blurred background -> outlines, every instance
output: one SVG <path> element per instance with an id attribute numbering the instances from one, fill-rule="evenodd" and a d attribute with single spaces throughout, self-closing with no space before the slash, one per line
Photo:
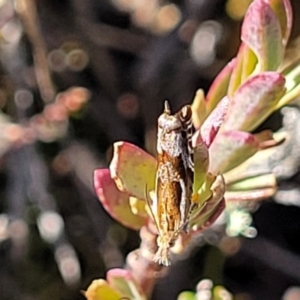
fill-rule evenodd
<path id="1" fill-rule="evenodd" d="M 162 109 L 164 100 L 168 99 L 173 111 L 190 102 L 199 87 L 206 91 L 219 71 L 238 51 L 241 20 L 251 0 L 50 0 L 0 0 L 0 300 L 75 300 L 84 299 L 79 290 L 85 290 L 94 278 L 105 277 L 106 269 L 123 266 L 126 255 L 140 245 L 138 233 L 127 229 L 118 224 L 105 212 L 94 193 L 92 180 L 94 169 L 108 166 L 112 153 L 112 143 L 119 140 L 129 141 L 155 154 L 156 120 Z M 292 161 L 293 171 L 279 182 L 280 190 L 275 200 L 270 199 L 253 210 L 253 225 L 258 231 L 258 238 L 235 237 L 227 239 L 225 244 L 219 243 L 218 233 L 211 231 L 195 248 L 187 259 L 172 266 L 168 277 L 160 279 L 152 299 L 175 299 L 180 291 L 194 288 L 200 279 L 208 277 L 216 284 L 222 284 L 239 299 L 300 299 L 300 229 L 300 206 L 299 172 L 300 160 L 299 155 Z M 300 1 L 294 0 L 292 4 L 294 12 L 293 38 L 297 37 L 300 27 Z M 282 118 L 279 112 L 262 126 L 277 129 L 282 126 Z"/>

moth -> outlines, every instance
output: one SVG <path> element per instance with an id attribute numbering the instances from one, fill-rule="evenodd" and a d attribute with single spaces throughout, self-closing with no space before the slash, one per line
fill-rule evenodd
<path id="1" fill-rule="evenodd" d="M 149 205 L 158 233 L 157 241 L 158 249 L 154 257 L 154 261 L 167 266 L 171 265 L 169 255 L 170 249 L 174 244 L 180 232 L 186 229 L 191 203 L 194 165 L 193 164 L 192 144 L 191 140 L 193 132 L 191 107 L 187 104 L 177 113 L 172 116 L 168 102 L 166 100 L 164 110 L 158 119 L 157 152 L 157 165 L 155 191 L 155 195 L 150 207 Z"/>

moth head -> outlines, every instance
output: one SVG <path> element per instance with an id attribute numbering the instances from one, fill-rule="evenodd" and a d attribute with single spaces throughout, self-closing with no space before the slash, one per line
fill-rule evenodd
<path id="1" fill-rule="evenodd" d="M 190 105 L 185 105 L 178 113 L 179 119 L 180 119 L 182 123 L 186 123 L 191 122 L 192 116 L 192 110 Z"/>
<path id="2" fill-rule="evenodd" d="M 165 101 L 165 103 L 164 112 L 159 116 L 158 121 L 158 128 L 168 133 L 179 130 L 182 128 L 182 124 L 180 119 L 179 119 L 177 115 L 171 115 L 170 107 L 168 101 Z"/>

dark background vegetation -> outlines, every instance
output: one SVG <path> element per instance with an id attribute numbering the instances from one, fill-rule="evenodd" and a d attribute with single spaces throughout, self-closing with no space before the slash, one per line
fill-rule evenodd
<path id="1" fill-rule="evenodd" d="M 107 166 L 111 155 L 111 146 L 114 141 L 123 140 L 131 142 L 153 153 L 155 148 L 155 122 L 162 109 L 163 100 L 168 98 L 174 111 L 192 100 L 196 90 L 201 87 L 206 91 L 218 72 L 238 50 L 240 21 L 235 20 L 226 13 L 226 0 L 173 0 L 181 13 L 181 20 L 170 32 L 162 34 L 134 20 L 132 12 L 124 11 L 109 0 L 41 0 L 29 2 L 36 8 L 43 41 L 46 46 L 50 71 L 55 93 L 62 92 L 73 86 L 85 87 L 91 93 L 88 102 L 80 112 L 71 114 L 67 134 L 51 142 L 39 141 L 24 145 L 10 146 L 0 159 L 0 261 L 0 300 L 69 300 L 84 299 L 79 290 L 86 289 L 93 279 L 104 277 L 108 268 L 123 266 L 125 256 L 139 245 L 138 233 L 128 230 L 117 224 L 103 209 L 95 195 L 92 181 L 93 169 Z M 216 247 L 206 245 L 194 251 L 189 259 L 171 267 L 169 276 L 160 280 L 154 292 L 153 299 L 174 299 L 181 290 L 194 289 L 200 278 L 209 277 L 216 283 L 223 285 L 240 299 L 281 299 L 285 290 L 291 286 L 300 286 L 300 217 L 299 206 L 287 206 L 270 201 L 265 202 L 254 214 L 254 224 L 258 230 L 259 238 L 252 240 L 241 238 L 241 247 L 235 255 L 227 257 Z M 26 26 L 28 19 L 34 20 L 33 15 L 12 14 L 12 1 L 0 1 L 0 28 L 12 20 L 20 25 L 21 36 L 15 48 L 8 54 L 0 50 L 0 74 L 1 106 L 4 113 L 10 116 L 12 121 L 22 124 L 42 112 L 45 105 L 33 74 L 34 53 L 30 27 Z M 212 21 L 213 34 L 216 39 L 206 61 L 198 61 L 190 55 L 193 36 L 208 20 Z M 49 210 L 57 212 L 64 220 L 63 233 L 54 241 L 49 243 L 41 237 L 37 224 L 40 215 Z M 33 103 L 24 109 L 16 104 L 14 93 L 20 89 L 27 89 L 33 96 Z M 293 4 L 295 20 L 294 37 L 299 25 L 299 2 L 295 0 Z M 80 268 L 71 282 L 66 279 L 78 263 Z M 68 261 L 67 273 L 63 277 L 58 265 Z M 74 50 L 81 50 L 66 64 L 66 55 Z M 273 127 L 280 127 L 280 118 L 271 118 L 270 123 Z M 58 251 L 62 245 L 67 245 L 69 250 L 60 257 Z M 288 182 L 298 187 L 299 175 L 297 174 Z M 196 45 L 201 49 L 207 47 L 205 38 Z M 149 0 L 144 9 L 145 14 L 151 9 L 146 6 L 155 1 Z M 1 48 L 8 44 L 0 35 Z M 2 141 L 0 132 L 0 149 Z"/>

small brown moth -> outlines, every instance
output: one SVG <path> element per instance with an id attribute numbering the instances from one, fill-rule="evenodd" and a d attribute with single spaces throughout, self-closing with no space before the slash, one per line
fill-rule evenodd
<path id="1" fill-rule="evenodd" d="M 154 261 L 167 266 L 170 266 L 169 250 L 174 244 L 180 232 L 186 228 L 187 220 L 190 211 L 193 179 L 193 160 L 191 140 L 193 127 L 192 126 L 192 113 L 190 105 L 185 106 L 177 113 L 172 116 L 168 102 L 166 100 L 164 111 L 158 119 L 157 159 L 158 164 L 156 175 L 156 181 L 155 196 L 150 207 L 158 232 L 158 236 L 157 240 L 158 250 L 154 258 Z"/>

